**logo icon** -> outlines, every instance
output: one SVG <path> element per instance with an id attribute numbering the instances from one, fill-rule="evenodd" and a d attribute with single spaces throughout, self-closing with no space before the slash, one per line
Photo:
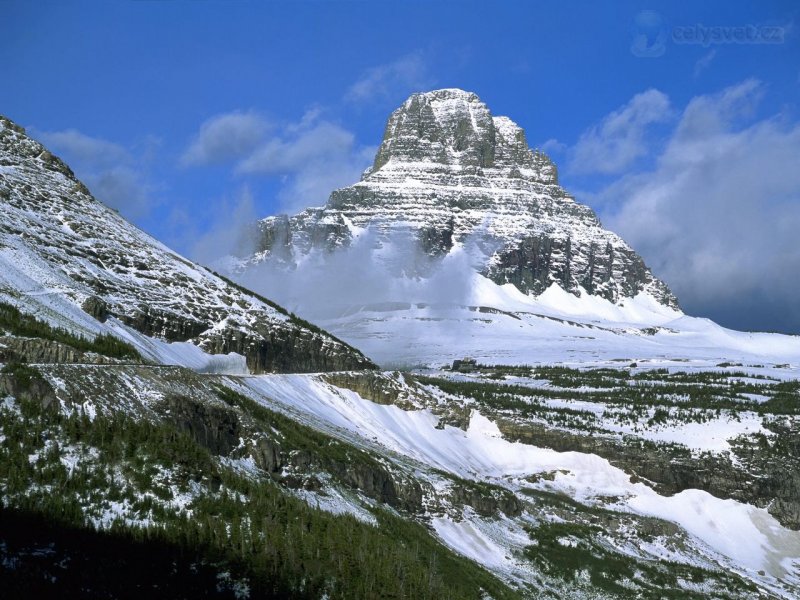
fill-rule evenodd
<path id="1" fill-rule="evenodd" d="M 631 53 L 635 56 L 643 58 L 656 58 L 662 56 L 665 52 L 668 33 L 660 13 L 650 10 L 644 10 L 637 14 L 633 23 L 632 30 Z"/>

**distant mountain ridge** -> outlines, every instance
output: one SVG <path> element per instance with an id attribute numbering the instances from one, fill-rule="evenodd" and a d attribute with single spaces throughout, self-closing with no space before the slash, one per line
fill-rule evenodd
<path id="1" fill-rule="evenodd" d="M 510 283 L 526 294 L 538 296 L 554 284 L 577 296 L 585 292 L 617 303 L 645 292 L 667 307 L 678 308 L 678 301 L 665 283 L 653 276 L 641 257 L 616 234 L 603 228 L 592 209 L 577 202 L 558 184 L 557 168 L 544 153 L 529 148 L 523 130 L 507 117 L 494 116 L 476 94 L 457 89 L 445 89 L 411 95 L 389 118 L 381 145 L 371 166 L 356 184 L 334 191 L 323 208 L 309 208 L 294 216 L 273 216 L 260 221 L 256 252 L 246 260 L 245 267 L 274 260 L 292 267 L 316 250 L 325 253 L 349 246 L 366 227 L 377 231 L 377 246 L 399 233 L 411 233 L 423 255 L 435 260 L 469 243 L 483 255 L 478 271 L 499 285 Z"/>
<path id="2" fill-rule="evenodd" d="M 140 347 L 150 347 L 149 338 L 166 342 L 188 342 L 211 355 L 234 353 L 243 357 L 250 372 L 306 372 L 364 368 L 374 366 L 363 354 L 265 299 L 259 297 L 184 258 L 127 222 L 115 211 L 98 202 L 62 161 L 7 118 L 0 119 L 0 299 L 56 325 L 89 337 L 104 333 L 131 337 Z"/>

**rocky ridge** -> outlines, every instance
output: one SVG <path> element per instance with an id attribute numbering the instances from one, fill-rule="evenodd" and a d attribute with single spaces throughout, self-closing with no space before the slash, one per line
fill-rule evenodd
<path id="1" fill-rule="evenodd" d="M 267 300 L 254 295 L 181 256 L 125 221 L 118 213 L 96 200 L 65 164 L 8 119 L 0 118 L 0 261 L 0 295 L 2 299 L 57 325 L 91 337 L 106 330 L 109 318 L 144 335 L 172 342 L 191 342 L 211 354 L 237 353 L 245 357 L 250 372 L 306 372 L 372 367 L 371 362 L 359 352 Z"/>

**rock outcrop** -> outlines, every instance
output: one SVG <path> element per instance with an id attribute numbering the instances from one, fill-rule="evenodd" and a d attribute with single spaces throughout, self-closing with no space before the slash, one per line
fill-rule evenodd
<path id="1" fill-rule="evenodd" d="M 41 363 L 65 363 L 112 364 L 120 362 L 119 360 L 91 352 L 84 352 L 66 344 L 55 341 L 38 338 L 32 338 L 9 336 L 0 336 L 0 362 Z"/>
<path id="2" fill-rule="evenodd" d="M 241 428 L 238 417 L 233 410 L 222 408 L 184 396 L 167 396 L 165 403 L 165 409 L 170 421 L 213 454 L 227 456 L 239 443 Z"/>

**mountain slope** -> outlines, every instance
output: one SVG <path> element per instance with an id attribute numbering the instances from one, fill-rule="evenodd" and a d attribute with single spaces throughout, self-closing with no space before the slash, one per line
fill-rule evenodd
<path id="1" fill-rule="evenodd" d="M 89 337 L 105 332 L 125 337 L 151 359 L 195 365 L 203 363 L 203 353 L 240 355 L 251 372 L 288 371 L 317 371 L 371 367 L 370 361 L 353 348 L 297 318 L 271 302 L 261 299 L 182 257 L 125 221 L 116 212 L 95 200 L 66 165 L 9 120 L 0 119 L 0 298 L 57 325 Z M 216 361 L 216 368 L 245 368 L 234 355 L 228 361 Z M 181 343 L 170 346 L 147 338 Z"/>
<path id="2" fill-rule="evenodd" d="M 130 581 L 128 561 L 110 565 L 104 556 L 132 553 L 142 584 L 172 590 L 175 584 L 158 564 L 148 567 L 147 549 L 173 564 L 173 577 L 192 579 L 190 589 L 216 588 L 220 597 L 443 598 L 599 598 L 644 597 L 794 598 L 800 588 L 800 533 L 785 528 L 771 515 L 776 491 L 796 506 L 793 484 L 780 478 L 781 469 L 796 469 L 796 427 L 770 439 L 768 453 L 756 438 L 730 440 L 737 460 L 720 455 L 694 457 L 676 444 L 657 446 L 637 438 L 620 439 L 627 463 L 581 451 L 556 451 L 524 441 L 544 424 L 553 439 L 569 443 L 579 422 L 581 401 L 559 409 L 556 399 L 571 379 L 596 386 L 610 373 L 516 370 L 515 386 L 440 373 L 436 378 L 369 372 L 243 376 L 197 374 L 182 368 L 141 365 L 38 365 L 2 369 L 0 413 L 0 524 L 17 516 L 9 508 L 38 516 L 38 528 L 0 527 L 0 577 L 21 589 L 34 583 L 55 592 L 83 587 L 98 597 L 126 597 L 117 581 Z M 681 484 L 694 465 L 695 480 L 711 485 L 730 476 L 730 484 L 758 499 L 762 509 L 732 498 L 717 487 L 714 495 Z M 592 397 L 619 417 L 621 406 L 600 392 Z M 590 427 L 583 443 L 602 444 L 607 432 Z M 685 420 L 697 407 L 694 398 L 672 419 Z M 720 394 L 737 394 L 735 373 Z M 675 389 L 647 401 L 669 403 Z M 770 392 L 777 399 L 784 388 L 770 380 Z M 628 393 L 624 372 L 620 372 L 622 401 Z M 68 542 L 79 534 L 86 546 Z M 659 476 L 659 487 L 643 478 Z M 778 414 L 764 413 L 765 425 Z"/>
<path id="3" fill-rule="evenodd" d="M 548 365 L 559 364 L 580 367 L 614 367 L 634 363 L 643 368 L 709 369 L 723 363 L 768 366 L 796 374 L 800 365 L 800 337 L 771 333 L 740 332 L 724 328 L 707 319 L 692 317 L 658 303 L 649 294 L 640 294 L 617 304 L 586 294 L 577 298 L 555 285 L 536 298 L 525 297 L 511 285 L 500 286 L 474 273 L 469 295 L 459 303 L 435 303 L 416 300 L 353 305 L 337 314 L 324 314 L 315 319 L 321 326 L 360 348 L 385 368 L 405 368 L 413 366 L 440 366 L 465 357 L 472 357 L 484 364 Z M 249 285 L 257 285 L 256 279 L 247 279 Z"/>

